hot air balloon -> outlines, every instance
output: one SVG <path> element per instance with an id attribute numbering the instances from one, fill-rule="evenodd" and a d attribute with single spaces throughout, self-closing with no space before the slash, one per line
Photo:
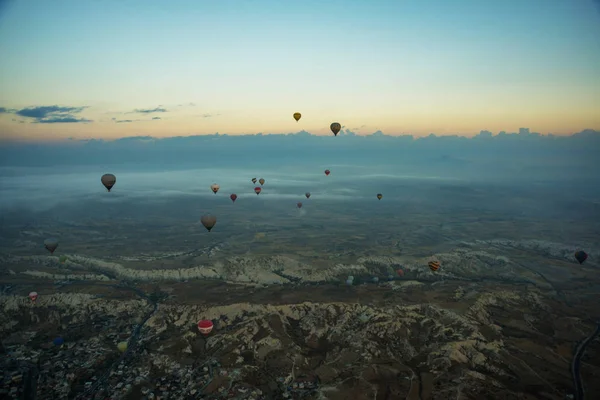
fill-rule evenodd
<path id="1" fill-rule="evenodd" d="M 219 192 L 220 187 L 217 183 L 211 185 L 211 189 L 215 195 L 216 193 L 217 195 L 218 190 Z"/>
<path id="2" fill-rule="evenodd" d="M 52 255 L 58 246 L 58 240 L 54 238 L 49 238 L 45 240 L 44 241 L 44 246 Z"/>
<path id="3" fill-rule="evenodd" d="M 61 255 L 59 258 L 59 262 L 62 264 L 63 264 L 67 261 L 67 257 L 65 255 Z"/>
<path id="4" fill-rule="evenodd" d="M 330 174 L 330 170 L 328 169 L 327 169 L 323 172 L 328 176 Z"/>
<path id="5" fill-rule="evenodd" d="M 258 195 L 260 194 L 262 189 L 260 188 L 262 187 L 258 187 L 258 186 L 254 188 L 255 193 Z"/>
<path id="6" fill-rule="evenodd" d="M 213 327 L 214 326 L 212 321 L 210 320 L 202 320 L 198 322 L 197 327 L 198 325 L 198 330 L 204 335 L 208 335 L 212 331 Z"/>
<path id="7" fill-rule="evenodd" d="M 127 350 L 128 346 L 128 342 L 126 341 L 122 341 L 117 344 L 117 347 L 120 352 L 125 352 Z"/>
<path id="8" fill-rule="evenodd" d="M 111 174 L 104 174 L 101 178 L 102 183 L 108 191 L 109 193 L 115 184 L 116 183 L 116 179 L 115 175 Z"/>
<path id="9" fill-rule="evenodd" d="M 217 221 L 216 217 L 211 215 L 203 215 L 201 218 L 201 222 L 206 229 L 210 232 L 213 227 L 214 227 Z"/>
<path id="10" fill-rule="evenodd" d="M 347 279 L 346 281 L 346 285 L 351 286 L 353 285 L 353 280 Z"/>
<path id="11" fill-rule="evenodd" d="M 404 275 L 404 271 L 402 269 L 398 269 L 396 272 L 399 277 L 403 277 Z"/>
<path id="12" fill-rule="evenodd" d="M 30 292 L 28 296 L 32 302 L 35 302 L 36 301 L 38 297 L 38 293 L 34 291 L 33 291 L 31 292 Z"/>
<path id="13" fill-rule="evenodd" d="M 61 337 L 57 337 L 53 340 L 53 344 L 56 346 L 60 346 L 64 343 L 64 339 Z"/>
<path id="14" fill-rule="evenodd" d="M 373 277 L 372 280 L 373 283 L 377 283 L 379 282 L 379 278 L 377 277 Z"/>
<path id="15" fill-rule="evenodd" d="M 438 261 L 431 261 L 427 263 L 429 264 L 428 265 L 432 272 L 433 271 L 438 271 L 441 266 L 440 262 Z"/>
<path id="16" fill-rule="evenodd" d="M 257 180 L 257 178 L 252 178 L 252 180 L 251 180 L 253 184 L 256 184 Z"/>
<path id="17" fill-rule="evenodd" d="M 297 206 L 299 209 L 302 208 L 302 202 L 298 202 L 297 205 Z"/>
<path id="18" fill-rule="evenodd" d="M 311 193 L 310 192 L 306 192 L 305 195 L 305 196 L 308 200 L 311 196 Z"/>
<path id="19" fill-rule="evenodd" d="M 379 199 L 377 200 L 381 200 L 383 196 L 382 195 L 380 192 L 376 197 Z"/>
<path id="20" fill-rule="evenodd" d="M 584 263 L 587 259 L 588 258 L 588 254 L 581 250 L 574 253 L 575 260 L 576 259 L 579 263 L 580 265 Z"/>
<path id="21" fill-rule="evenodd" d="M 298 122 L 301 117 L 301 113 L 297 112 L 293 114 L 293 118 Z"/>
<path id="22" fill-rule="evenodd" d="M 260 177 L 259 182 L 262 187 L 264 185 L 265 181 L 263 178 L 261 178 Z"/>
<path id="23" fill-rule="evenodd" d="M 237 195 L 236 194 L 232 194 L 231 193 L 230 198 L 232 201 L 233 202 L 235 202 L 237 198 Z"/>
<path id="24" fill-rule="evenodd" d="M 337 122 L 335 122 L 330 125 L 331 132 L 332 131 L 335 137 L 337 135 L 341 129 L 341 125 Z"/>

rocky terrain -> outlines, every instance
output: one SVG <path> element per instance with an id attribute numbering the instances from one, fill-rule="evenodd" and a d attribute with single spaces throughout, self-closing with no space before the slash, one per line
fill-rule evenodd
<path id="1" fill-rule="evenodd" d="M 0 254 L 1 273 L 13 275 L 21 274 L 48 279 L 62 280 L 66 279 L 107 280 L 112 279 L 136 281 L 183 281 L 193 279 L 216 279 L 231 283 L 258 285 L 271 284 L 343 282 L 348 275 L 359 276 L 369 279 L 373 277 L 386 278 L 390 275 L 395 275 L 398 268 L 403 269 L 405 277 L 420 280 L 450 279 L 475 280 L 495 279 L 505 281 L 528 283 L 549 287 L 540 275 L 527 266 L 519 263 L 519 258 L 525 258 L 529 252 L 533 256 L 573 264 L 573 253 L 577 247 L 542 241 L 489 240 L 491 241 L 462 242 L 452 251 L 436 254 L 422 258 L 395 256 L 358 256 L 353 264 L 335 263 L 326 268 L 318 264 L 304 263 L 288 256 L 254 257 L 228 257 L 210 264 L 181 268 L 159 269 L 139 269 L 129 268 L 120 263 L 66 253 L 68 260 L 62 265 L 57 256 L 24 256 Z M 438 260 L 444 265 L 443 270 L 433 273 L 426 267 L 429 260 Z M 182 255 L 174 254 L 165 254 L 152 257 L 147 256 L 143 259 L 149 263 L 158 259 L 170 258 L 175 260 Z M 593 249 L 586 248 L 591 257 L 586 267 L 596 267 Z M 517 254 L 517 260 L 511 260 L 512 253 Z"/>
<path id="2" fill-rule="evenodd" d="M 233 301 L 222 291 L 218 302 L 194 305 L 177 289 L 163 295 L 154 313 L 151 302 L 117 287 L 96 295 L 75 292 L 88 289 L 85 284 L 42 291 L 35 305 L 23 293 L 0 296 L 2 342 L 11 362 L 4 367 L 5 394 L 16 396 L 26 387 L 22 362 L 34 364 L 39 369 L 38 398 L 57 399 L 85 395 L 87 389 L 94 386 L 97 398 L 130 399 L 226 398 L 247 399 L 305 398 L 310 399 L 434 399 L 531 398 L 562 399 L 571 387 L 568 365 L 571 348 L 594 327 L 583 315 L 573 318 L 573 311 L 558 303 L 553 290 L 530 283 L 523 287 L 485 282 L 406 280 L 343 289 L 359 301 L 335 301 L 336 292 L 331 288 L 330 301 L 311 302 L 310 287 L 282 285 L 296 297 L 286 302 L 253 302 L 251 291 L 244 302 Z M 394 259 L 370 259 L 342 272 L 366 270 L 370 275 L 382 266 L 394 264 Z M 482 253 L 470 254 L 474 265 L 478 259 L 507 268 L 512 261 Z M 203 317 L 214 320 L 215 328 L 207 338 L 199 334 L 194 324 Z M 121 360 L 115 344 L 129 338 L 133 350 Z M 450 265 L 458 252 L 435 256 Z M 65 343 L 57 348 L 50 343 L 57 334 L 65 338 Z M 137 335 L 133 331 L 150 311 L 150 316 Z"/>

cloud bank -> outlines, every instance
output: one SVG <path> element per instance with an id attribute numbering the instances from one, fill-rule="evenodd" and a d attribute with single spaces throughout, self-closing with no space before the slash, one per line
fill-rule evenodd
<path id="1" fill-rule="evenodd" d="M 303 131 L 294 134 L 229 136 L 221 134 L 157 139 L 149 136 L 129 137 L 112 141 L 94 140 L 71 140 L 46 144 L 11 143 L 0 146 L 0 174 L 18 174 L 25 169 L 31 171 L 37 168 L 42 173 L 49 171 L 168 171 L 213 168 L 223 171 L 231 169 L 244 169 L 250 174 L 266 171 L 279 171 L 288 168 L 292 171 L 322 172 L 328 168 L 334 170 L 332 178 L 353 180 L 353 168 L 360 168 L 360 175 L 401 177 L 408 179 L 435 177 L 442 179 L 463 179 L 500 181 L 569 181 L 589 185 L 600 181 L 600 159 L 597 153 L 600 146 L 600 131 L 586 130 L 570 136 L 544 136 L 522 129 L 520 133 L 501 133 L 497 135 L 484 131 L 472 138 L 457 136 L 430 136 L 422 138 L 407 136 L 387 136 L 380 131 L 368 136 L 359 136 L 347 129 L 336 136 L 315 136 Z"/>

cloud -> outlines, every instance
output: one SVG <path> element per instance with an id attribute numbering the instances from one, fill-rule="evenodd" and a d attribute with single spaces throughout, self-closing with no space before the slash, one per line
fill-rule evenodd
<path id="1" fill-rule="evenodd" d="M 84 118 L 80 118 L 75 115 L 81 113 L 88 106 L 78 107 L 66 107 L 55 105 L 50 106 L 34 106 L 25 108 L 18 110 L 13 110 L 2 108 L 4 113 L 13 113 L 21 117 L 33 119 L 33 123 L 88 123 L 94 121 Z"/>
<path id="2" fill-rule="evenodd" d="M 208 135 L 156 138 L 148 136 L 128 137 L 115 140 L 100 140 L 96 139 L 55 141 L 51 144 L 37 143 L 4 143 L 0 145 L 0 209 L 10 204 L 21 205 L 32 203 L 47 207 L 66 198 L 85 205 L 86 196 L 96 198 L 103 189 L 99 182 L 100 175 L 109 171 L 119 177 L 115 196 L 100 196 L 107 201 L 118 201 L 116 196 L 146 199 L 186 197 L 200 198 L 201 208 L 208 209 L 218 200 L 227 207 L 229 193 L 237 193 L 241 202 L 245 198 L 258 204 L 278 199 L 288 202 L 294 211 L 295 201 L 303 201 L 303 195 L 308 189 L 313 195 L 305 208 L 318 199 L 376 201 L 375 193 L 384 192 L 384 202 L 405 196 L 410 197 L 421 190 L 423 200 L 443 205 L 467 189 L 470 182 L 482 183 L 498 192 L 511 187 L 527 187 L 536 190 L 552 186 L 563 192 L 595 200 L 600 199 L 600 158 L 596 157 L 600 144 L 600 131 L 586 130 L 570 136 L 537 135 L 523 129 L 521 133 L 491 134 L 485 130 L 475 137 L 447 136 L 414 137 L 409 135 L 401 136 L 334 135 L 319 136 L 304 132 L 298 134 L 246 135 L 242 136 Z M 462 187 L 455 186 L 454 192 L 436 193 L 426 187 L 439 187 L 445 182 L 464 182 Z M 257 197 L 252 191 L 251 177 L 266 178 L 264 193 Z M 214 181 L 223 188 L 216 197 L 208 188 Z M 516 202 L 507 206 L 519 214 L 524 207 Z M 472 209 L 476 215 L 487 202 L 481 197 L 479 205 Z M 42 174 L 61 174 L 59 181 Z M 570 207 L 563 215 L 571 215 L 578 207 Z M 540 194 L 540 198 L 555 202 L 553 197 Z M 322 172 L 326 169 L 332 170 L 329 178 Z M 65 196 L 54 196 L 59 191 Z M 178 209 L 171 204 L 168 209 Z"/>
<path id="3" fill-rule="evenodd" d="M 168 112 L 165 108 L 161 108 L 160 106 L 153 109 L 135 109 L 130 113 L 140 113 L 144 114 L 157 113 L 162 112 L 160 113 Z"/>
<path id="4" fill-rule="evenodd" d="M 120 120 L 116 118 L 112 117 L 111 120 L 116 123 L 130 123 L 144 121 L 159 120 L 163 119 L 159 117 L 154 117 L 150 120 L 138 119 L 124 119 Z"/>
<path id="5" fill-rule="evenodd" d="M 477 177 L 486 168 L 493 172 L 495 167 L 504 176 L 526 175 L 528 165 L 549 165 L 546 173 L 561 176 L 572 174 L 569 170 L 578 166 L 578 176 L 599 180 L 600 161 L 596 150 L 600 145 L 600 131 L 586 130 L 570 136 L 539 135 L 533 132 L 491 134 L 487 130 L 474 137 L 454 136 L 440 136 L 414 137 L 410 135 L 392 136 L 379 132 L 372 135 L 356 135 L 347 128 L 336 137 L 332 135 L 317 136 L 305 131 L 292 133 L 253 135 L 201 135 L 160 138 L 134 137 L 112 140 L 69 141 L 55 143 L 50 147 L 38 144 L 0 144 L 0 158 L 4 165 L 30 166 L 89 165 L 96 163 L 106 165 L 126 163 L 136 168 L 155 168 L 169 165 L 174 169 L 193 166 L 230 165 L 244 165 L 250 170 L 259 165 L 267 165 L 270 170 L 275 165 L 308 165 L 321 172 L 335 164 L 384 165 L 407 174 L 431 170 L 441 171 L 441 175 L 453 173 Z M 137 120 L 115 120 L 114 123 L 131 123 Z M 247 149 L 260 148 L 260 155 Z M 534 167 L 542 173 L 542 168 Z M 564 168 L 557 168 L 560 163 Z M 152 121 L 148 118 L 141 121 Z"/>
<path id="6" fill-rule="evenodd" d="M 86 107 L 63 107 L 55 105 L 53 106 L 44 106 L 25 108 L 17 111 L 16 114 L 20 116 L 30 118 L 41 119 L 58 114 L 67 114 L 80 113 Z"/>
<path id="7" fill-rule="evenodd" d="M 36 123 L 87 123 L 92 122 L 94 121 L 83 118 L 78 118 L 67 116 L 63 117 L 55 117 L 47 118 L 36 121 Z"/>

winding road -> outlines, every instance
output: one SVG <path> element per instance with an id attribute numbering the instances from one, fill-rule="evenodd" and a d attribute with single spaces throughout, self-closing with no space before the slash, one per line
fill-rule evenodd
<path id="1" fill-rule="evenodd" d="M 571 373 L 575 390 L 574 397 L 577 400 L 585 400 L 585 389 L 582 382 L 580 373 L 581 365 L 581 360 L 588 346 L 594 339 L 600 335 L 600 322 L 598 322 L 595 331 L 588 337 L 578 344 L 573 359 L 571 363 Z"/>

